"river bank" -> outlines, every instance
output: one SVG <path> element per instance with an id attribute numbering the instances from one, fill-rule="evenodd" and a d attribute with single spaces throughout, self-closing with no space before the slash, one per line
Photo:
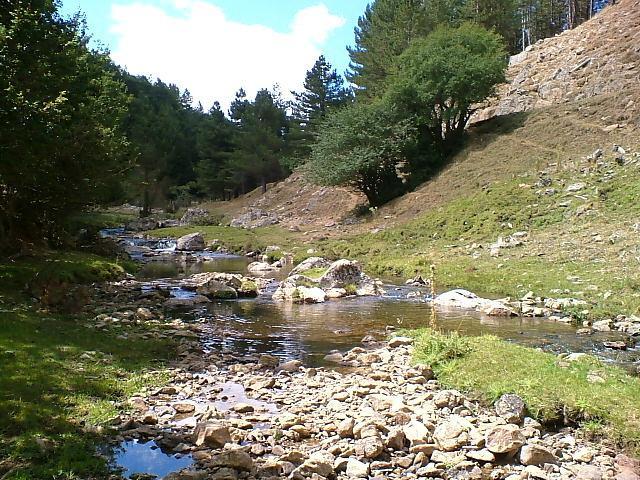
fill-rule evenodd
<path id="1" fill-rule="evenodd" d="M 421 442 L 390 449 L 387 436 L 393 427 L 404 428 L 385 406 L 370 417 L 378 420 L 380 414 L 386 421 L 376 431 L 383 448 L 376 458 L 355 455 L 357 445 L 379 441 L 344 437 L 344 451 L 333 453 L 332 473 L 344 475 L 351 457 L 351 468 L 376 476 L 395 475 L 409 478 L 429 472 L 449 479 L 462 475 L 495 472 L 495 479 L 524 472 L 541 474 L 520 461 L 516 451 L 507 466 L 487 463 L 486 451 L 477 459 L 452 455 L 439 456 L 434 437 L 436 427 L 447 420 L 448 411 L 436 409 L 434 418 L 422 417 L 422 405 L 431 400 L 430 395 L 461 381 L 446 374 L 457 369 L 469 383 L 455 387 L 472 393 L 461 405 L 471 405 L 471 425 L 481 433 L 500 419 L 483 422 L 483 415 L 496 416 L 488 406 L 502 393 L 519 392 L 535 418 L 558 422 L 546 413 L 570 406 L 569 423 L 580 422 L 584 429 L 566 435 L 598 434 L 610 439 L 610 450 L 597 450 L 597 462 L 581 462 L 596 468 L 608 479 L 616 472 L 614 455 L 624 443 L 632 451 L 636 441 L 633 433 L 609 428 L 621 417 L 602 415 L 603 410 L 636 416 L 633 398 L 625 389 L 633 390 L 636 380 L 598 363 L 576 375 L 575 381 L 584 386 L 588 372 L 596 370 L 605 381 L 592 391 L 583 388 L 585 395 L 549 395 L 558 390 L 552 378 L 559 378 L 557 368 L 542 369 L 535 386 L 537 397 L 532 396 L 526 370 L 538 369 L 534 350 L 525 348 L 516 355 L 522 359 L 520 367 L 497 388 L 494 382 L 472 384 L 470 380 L 488 377 L 485 365 L 495 373 L 505 369 L 507 344 L 492 344 L 493 359 L 484 352 L 467 351 L 469 363 L 450 368 L 439 359 L 429 359 L 439 377 L 413 381 L 411 347 L 385 347 L 387 334 L 398 328 L 423 326 L 430 314 L 426 304 L 406 299 L 408 290 L 398 289 L 395 297 L 365 300 L 341 299 L 318 305 L 297 305 L 281 308 L 263 298 L 215 302 L 190 309 L 168 308 L 165 304 L 178 280 L 153 280 L 153 272 L 146 271 L 149 278 L 104 284 L 93 291 L 86 310 L 69 323 L 59 315 L 35 315 L 25 303 L 23 308 L 34 320 L 25 326 L 24 336 L 40 336 L 40 350 L 58 350 L 71 330 L 81 325 L 81 335 L 92 339 L 85 350 L 80 347 L 64 348 L 54 360 L 68 376 L 68 398 L 51 398 L 46 391 L 29 408 L 47 409 L 48 402 L 66 409 L 69 420 L 65 429 L 35 427 L 17 443 L 3 435 L 3 444 L 16 464 L 42 464 L 39 471 L 25 465 L 24 472 L 47 471 L 76 459 L 68 471 L 82 472 L 88 478 L 101 478 L 106 464 L 92 456 L 91 445 L 107 440 L 119 453 L 106 453 L 105 461 L 153 452 L 153 464 L 160 463 L 158 450 L 130 442 L 136 440 L 159 440 L 173 469 L 175 455 L 192 458 L 200 469 L 219 478 L 246 478 L 250 472 L 276 473 L 281 468 L 301 468 L 323 446 L 330 445 L 337 414 L 359 412 L 378 395 L 399 395 L 409 407 L 406 412 L 430 431 Z M 231 453 L 193 441 L 195 426 L 203 421 L 223 423 L 240 452 Z M 546 478 L 576 478 L 571 469 L 582 464 L 572 459 L 577 450 L 548 444 L 562 467 L 547 467 Z M 477 319 L 457 316 L 450 321 L 464 327 L 474 324 L 501 332 L 509 323 L 484 324 Z M 341 389 L 349 393 L 343 412 L 326 409 Z M 286 412 L 303 418 L 285 429 L 278 417 Z M 371 331 L 377 344 L 367 343 L 364 349 L 351 350 L 365 337 L 364 331 Z M 38 381 L 34 372 L 11 362 L 31 384 Z M 20 389 L 8 382 L 6 400 L 14 403 Z M 55 325 L 58 336 L 39 335 L 44 325 Z M 231 457 L 246 463 L 239 469 L 221 464 Z M 283 445 L 303 453 L 292 457 L 274 447 Z M 184 265 L 206 269 L 207 263 L 192 259 Z M 421 340 L 415 351 L 417 358 L 428 349 Z M 13 351 L 23 360 L 22 347 L 14 340 Z M 9 478 L 35 478 L 18 470 Z M 30 360 L 40 372 L 47 372 L 45 364 Z M 564 362 L 549 353 L 544 362 Z M 455 451 L 474 451 L 470 442 Z M 311 388 L 313 371 L 321 385 Z M 86 376 L 99 378 L 97 383 L 87 383 Z M 246 260 L 230 268 L 246 268 Z M 299 412 L 293 403 L 307 406 Z M 589 415 L 574 415 L 575 408 Z M 199 478 L 195 472 L 182 478 Z M 362 389 L 370 381 L 381 382 Z M 630 398 L 629 402 L 615 402 L 620 398 Z M 248 449 L 244 442 L 259 445 Z M 26 404 L 22 415 L 29 416 Z"/>

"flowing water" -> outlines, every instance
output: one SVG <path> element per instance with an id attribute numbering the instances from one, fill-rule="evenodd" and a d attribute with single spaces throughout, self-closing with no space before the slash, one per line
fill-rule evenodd
<path id="1" fill-rule="evenodd" d="M 258 298 L 214 302 L 181 313 L 182 318 L 204 319 L 210 325 L 212 334 L 206 342 L 209 348 L 236 355 L 251 353 L 268 353 L 287 359 L 297 358 L 312 366 L 323 365 L 323 356 L 334 350 L 346 350 L 361 344 L 363 337 L 370 334 L 381 340 L 393 329 L 427 327 L 433 314 L 431 307 L 423 301 L 425 291 L 402 285 L 386 284 L 387 295 L 380 297 L 345 298 L 320 304 L 301 305 L 271 301 L 271 294 L 277 285 L 275 281 L 271 288 Z M 592 354 L 635 371 L 640 360 L 640 348 L 636 347 L 623 351 L 608 349 L 602 344 L 606 341 L 624 340 L 627 336 L 619 332 L 597 333 L 590 335 L 576 335 L 576 327 L 542 318 L 514 318 L 490 317 L 471 312 L 436 312 L 437 327 L 446 332 L 455 331 L 468 335 L 492 334 L 516 343 L 556 353 L 569 353 L 580 352 Z M 152 284 L 206 271 L 245 273 L 250 260 L 244 257 L 206 252 L 181 253 L 175 251 L 175 243 L 171 240 L 152 240 L 136 238 L 119 230 L 110 230 L 104 234 L 118 237 L 125 246 L 133 249 L 135 258 L 144 262 L 138 277 Z M 194 294 L 173 286 L 171 295 L 186 297 Z M 408 298 L 409 293 L 420 293 L 418 297 Z M 140 255 L 141 246 L 146 250 Z"/>
<path id="2" fill-rule="evenodd" d="M 335 350 L 344 351 L 361 344 L 362 338 L 370 334 L 382 341 L 391 331 L 428 326 L 433 317 L 432 308 L 423 301 L 426 291 L 389 282 L 386 286 L 387 294 L 381 297 L 346 298 L 319 304 L 301 305 L 271 301 L 271 295 L 278 284 L 275 280 L 270 288 L 258 298 L 215 302 L 173 313 L 181 318 L 207 322 L 211 335 L 205 340 L 206 348 L 241 357 L 247 354 L 268 353 L 283 359 L 299 359 L 309 366 L 327 365 L 324 356 Z M 516 343 L 555 353 L 569 353 L 580 352 L 592 354 L 608 362 L 616 363 L 635 372 L 640 360 L 640 351 L 638 347 L 623 352 L 604 348 L 603 341 L 624 340 L 626 335 L 615 332 L 578 336 L 575 327 L 543 318 L 508 318 L 483 316 L 472 312 L 436 312 L 435 318 L 438 328 L 446 332 L 455 331 L 467 335 L 491 334 Z M 162 286 L 170 290 L 171 296 L 187 298 L 194 293 L 180 288 L 178 280 L 195 273 L 206 272 L 245 273 L 249 260 L 244 257 L 206 252 L 188 253 L 176 252 L 173 240 L 150 240 L 126 235 L 120 230 L 110 230 L 103 233 L 118 239 L 134 259 L 143 263 L 137 277 L 148 290 Z M 133 473 L 149 473 L 162 476 L 193 464 L 192 458 L 165 454 L 153 443 L 125 442 L 117 449 L 113 458 L 114 464 L 123 469 L 127 479 Z M 223 394 L 218 406 L 222 411 L 239 401 L 250 403 L 267 411 L 275 411 L 276 407 L 247 398 L 241 385 L 223 384 Z M 276 279 L 285 276 L 286 272 L 275 275 Z"/>

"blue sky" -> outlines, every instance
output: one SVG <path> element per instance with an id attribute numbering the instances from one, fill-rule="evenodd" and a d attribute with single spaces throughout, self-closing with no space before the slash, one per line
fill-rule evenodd
<path id="1" fill-rule="evenodd" d="M 94 39 L 109 48 L 115 61 L 134 73 L 158 77 L 189 90 L 207 109 L 215 99 L 227 106 L 235 91 L 242 85 L 251 96 L 259 88 L 278 83 L 283 92 L 300 88 L 305 72 L 322 52 L 341 74 L 349 66 L 346 45 L 353 44 L 353 29 L 369 0 L 63 0 L 63 14 L 70 14 L 80 10 L 84 12 Z"/>

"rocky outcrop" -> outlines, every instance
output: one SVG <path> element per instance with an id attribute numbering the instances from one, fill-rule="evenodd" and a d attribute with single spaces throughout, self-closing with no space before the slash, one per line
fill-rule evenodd
<path id="1" fill-rule="evenodd" d="M 208 211 L 201 208 L 189 208 L 183 215 L 178 223 L 182 226 L 197 225 L 201 225 L 205 224 L 210 215 Z"/>
<path id="2" fill-rule="evenodd" d="M 247 277 L 237 274 L 211 272 L 207 272 L 193 275 L 182 281 L 181 286 L 185 289 L 194 291 L 198 294 L 211 299 L 231 299 L 241 297 L 256 297 L 260 292 L 260 290 L 266 286 L 265 282 L 259 279 Z"/>
<path id="3" fill-rule="evenodd" d="M 471 124 L 497 116 L 510 114 L 615 92 L 625 92 L 640 85 L 640 71 L 637 67 L 640 57 L 637 47 L 640 36 L 638 28 L 640 24 L 640 3 L 636 0 L 619 0 L 615 5 L 607 7 L 591 20 L 572 30 L 568 30 L 554 37 L 541 40 L 511 58 L 507 74 L 508 83 L 500 86 L 495 97 L 485 104 L 471 119 Z"/>
<path id="4" fill-rule="evenodd" d="M 233 227 L 250 229 L 274 225 L 280 223 L 280 219 L 276 214 L 257 208 L 249 208 L 246 212 L 233 219 L 229 225 Z"/>
<path id="5" fill-rule="evenodd" d="M 438 308 L 447 309 L 476 310 L 491 316 L 513 316 L 517 313 L 507 304 L 499 301 L 482 298 L 473 293 L 463 289 L 456 289 L 441 294 L 437 296 L 432 300 L 432 304 Z"/>
<path id="6" fill-rule="evenodd" d="M 176 244 L 176 250 L 181 251 L 201 251 L 205 249 L 205 242 L 204 238 L 201 233 L 196 232 L 181 237 L 177 239 Z"/>
<path id="7" fill-rule="evenodd" d="M 293 269 L 290 276 L 281 283 L 273 296 L 273 300 L 280 301 L 288 300 L 299 303 L 322 303 L 328 299 L 345 297 L 349 295 L 364 296 L 373 296 L 385 294 L 381 282 L 370 278 L 363 271 L 358 262 L 342 259 L 332 263 L 321 257 L 311 257 Z"/>
<path id="8" fill-rule="evenodd" d="M 158 228 L 159 224 L 157 219 L 150 217 L 145 217 L 133 220 L 129 222 L 125 225 L 125 231 L 136 232 L 146 231 L 151 230 Z"/>

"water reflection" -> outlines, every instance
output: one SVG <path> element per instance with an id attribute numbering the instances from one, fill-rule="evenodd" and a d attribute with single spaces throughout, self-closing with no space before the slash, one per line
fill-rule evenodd
<path id="1" fill-rule="evenodd" d="M 151 474 L 161 478 L 173 472 L 179 471 L 192 465 L 194 463 L 190 455 L 180 457 L 164 453 L 154 442 L 140 443 L 136 440 L 123 442 L 115 451 L 113 459 L 114 464 L 123 471 L 124 478 L 130 478 L 135 474 Z"/>

